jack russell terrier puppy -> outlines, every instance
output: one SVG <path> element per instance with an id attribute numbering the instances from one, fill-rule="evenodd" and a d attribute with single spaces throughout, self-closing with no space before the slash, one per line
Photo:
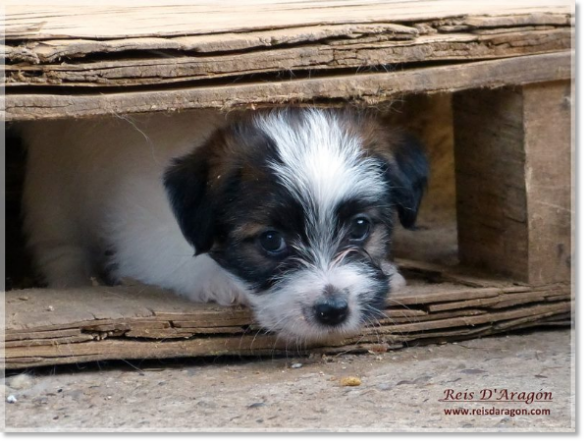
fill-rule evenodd
<path id="1" fill-rule="evenodd" d="M 406 228 L 413 227 L 427 181 L 428 163 L 418 142 L 387 126 L 369 113 L 334 109 L 293 108 L 278 110 L 225 114 L 209 110 L 179 113 L 31 123 L 21 128 L 29 153 L 24 195 L 25 227 L 36 264 L 50 287 L 73 287 L 91 284 L 90 278 L 106 270 L 113 281 L 128 278 L 169 289 L 194 301 L 250 305 L 260 325 L 286 338 L 312 340 L 355 333 L 364 323 L 380 315 L 388 295 L 405 283 L 389 259 L 395 217 Z"/>

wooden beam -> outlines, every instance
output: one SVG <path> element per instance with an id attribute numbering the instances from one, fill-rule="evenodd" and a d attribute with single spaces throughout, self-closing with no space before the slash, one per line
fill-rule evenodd
<path id="1" fill-rule="evenodd" d="M 355 23 L 393 23 L 442 20 L 449 26 L 465 26 L 467 16 L 474 16 L 470 26 L 510 26 L 532 24 L 568 24 L 574 11 L 574 2 L 567 0 L 552 0 L 536 2 L 532 0 L 477 2 L 465 0 L 379 0 L 375 2 L 366 0 L 354 0 L 350 2 L 323 0 L 308 2 L 304 0 L 246 0 L 208 1 L 175 0 L 171 3 L 160 0 L 134 0 L 105 1 L 83 6 L 62 1 L 44 2 L 23 2 L 19 0 L 6 0 L 5 36 L 7 40 L 29 40 L 83 38 L 99 40 L 134 37 L 164 37 L 221 33 L 238 33 L 266 29 L 280 29 L 303 26 L 316 26 Z"/>
<path id="2" fill-rule="evenodd" d="M 532 284 L 541 284 L 570 281 L 572 256 L 571 237 L 572 206 L 571 121 L 572 94 L 569 80 L 493 90 L 474 90 L 454 95 L 454 123 L 459 247 L 462 263 L 486 268 Z"/>
<path id="3" fill-rule="evenodd" d="M 527 56 L 446 66 L 420 68 L 386 73 L 343 75 L 284 81 L 278 81 L 197 87 L 182 87 L 142 91 L 79 93 L 62 94 L 52 93 L 10 93 L 5 98 L 5 119 L 10 121 L 92 116 L 202 108 L 214 108 L 227 109 L 240 107 L 273 106 L 290 104 L 341 105 L 350 102 L 369 105 L 384 105 L 395 97 L 400 97 L 412 93 L 432 93 L 477 88 L 493 88 L 503 86 L 567 79 L 571 77 L 571 50 L 566 52 Z"/>
<path id="4" fill-rule="evenodd" d="M 6 368 L 12 369 L 57 364 L 117 359 L 231 355 L 281 355 L 290 351 L 303 353 L 380 352 L 423 340 L 460 340 L 521 327 L 533 327 L 552 320 L 568 320 L 571 308 L 570 286 L 562 284 L 534 287 L 518 287 L 509 280 L 481 278 L 434 265 L 432 269 L 409 261 L 403 270 L 409 281 L 407 288 L 389 298 L 386 315 L 379 323 L 364 328 L 358 336 L 312 344 L 301 349 L 262 331 L 246 308 L 224 308 L 213 304 L 195 304 L 157 288 L 141 286 L 96 287 L 82 289 L 60 290 L 39 289 L 12 291 L 6 294 L 6 328 L 4 332 L 6 359 Z M 435 283 L 428 283 L 432 275 Z"/>
<path id="5" fill-rule="evenodd" d="M 162 52 L 156 48 L 140 52 L 133 52 L 131 58 L 125 52 L 104 58 L 103 53 L 93 53 L 90 61 L 59 58 L 56 62 L 42 63 L 33 59 L 29 64 L 21 62 L 5 65 L 6 83 L 7 89 L 17 86 L 122 87 L 144 85 L 156 85 L 202 80 L 210 80 L 256 74 L 281 73 L 281 77 L 304 77 L 303 71 L 325 71 L 333 69 L 357 69 L 367 71 L 395 70 L 397 64 L 454 61 L 484 60 L 567 50 L 571 48 L 573 29 L 566 27 L 562 28 L 528 29 L 511 32 L 503 27 L 498 34 L 450 33 L 438 33 L 430 35 L 416 36 L 405 31 L 401 34 L 390 25 L 386 28 L 390 33 L 382 31 L 377 34 L 365 32 L 364 37 L 344 38 L 329 38 L 325 41 L 310 44 L 311 34 L 305 34 L 307 41 L 299 40 L 292 46 L 242 51 L 242 49 L 208 55 L 190 52 Z M 12 50 L 8 56 L 22 58 L 22 54 Z M 272 36 L 266 31 L 266 40 L 272 40 Z M 417 29 L 404 27 L 407 31 L 412 30 L 417 34 Z M 39 48 L 47 48 L 46 43 Z"/>

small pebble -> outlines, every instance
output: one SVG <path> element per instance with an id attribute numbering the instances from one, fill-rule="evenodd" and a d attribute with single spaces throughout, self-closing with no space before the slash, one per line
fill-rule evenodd
<path id="1" fill-rule="evenodd" d="M 293 369 L 298 369 L 302 367 L 303 365 L 300 363 L 294 363 L 289 366 Z"/>
<path id="2" fill-rule="evenodd" d="M 8 403 L 12 404 L 17 402 L 17 398 L 13 395 L 9 395 L 6 399 L 7 403 Z"/>
<path id="3" fill-rule="evenodd" d="M 252 409 L 261 407 L 266 406 L 266 403 L 262 402 L 255 402 L 257 403 L 253 403 L 247 406 L 247 408 Z"/>
<path id="4" fill-rule="evenodd" d="M 391 385 L 387 383 L 382 383 L 378 385 L 377 384 L 377 388 L 382 391 L 387 391 L 392 389 Z"/>
<path id="5" fill-rule="evenodd" d="M 359 386 L 361 385 L 361 381 L 359 378 L 355 377 L 345 377 L 341 379 L 340 382 L 342 386 Z"/>
<path id="6" fill-rule="evenodd" d="M 47 311 L 52 312 L 54 311 L 54 309 L 52 305 L 49 305 L 47 309 Z"/>
<path id="7" fill-rule="evenodd" d="M 372 345 L 368 351 L 370 353 L 386 353 L 388 350 L 388 345 L 384 344 L 374 344 L 376 345 Z"/>
<path id="8" fill-rule="evenodd" d="M 460 371 L 462 373 L 472 375 L 479 374 L 487 372 L 487 371 L 480 369 L 473 368 L 471 369 L 464 369 Z"/>

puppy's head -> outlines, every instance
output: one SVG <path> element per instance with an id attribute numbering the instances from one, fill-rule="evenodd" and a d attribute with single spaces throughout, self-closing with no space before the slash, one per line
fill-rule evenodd
<path id="1" fill-rule="evenodd" d="M 304 109 L 290 109 L 256 114 L 233 122 L 216 132 L 206 144 L 187 156 L 176 160 L 165 175 L 165 184 L 173 209 L 183 233 L 199 254 L 207 253 L 246 286 L 248 299 L 261 326 L 281 333 L 284 337 L 310 340 L 356 332 L 359 327 L 379 314 L 389 290 L 389 276 L 382 263 L 389 256 L 394 213 L 405 227 L 413 227 L 427 178 L 427 163 L 423 152 L 415 142 L 384 127 L 373 117 L 347 111 Z"/>

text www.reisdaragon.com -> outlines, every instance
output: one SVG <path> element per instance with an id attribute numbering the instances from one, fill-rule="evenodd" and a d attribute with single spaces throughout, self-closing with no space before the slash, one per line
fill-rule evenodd
<path id="1" fill-rule="evenodd" d="M 506 416 L 510 417 L 521 416 L 550 416 L 550 409 L 540 408 L 495 408 L 497 407 L 487 408 L 483 407 L 479 408 L 450 408 L 444 409 L 444 415 L 459 416 Z"/>

